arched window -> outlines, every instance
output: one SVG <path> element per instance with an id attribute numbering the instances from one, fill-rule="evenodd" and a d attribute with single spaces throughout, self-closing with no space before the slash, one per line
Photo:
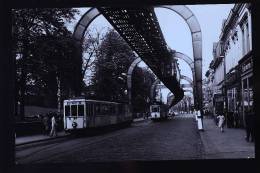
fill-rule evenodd
<path id="1" fill-rule="evenodd" d="M 242 33 L 242 52 L 243 56 L 247 54 L 249 52 L 250 48 L 250 43 L 249 32 L 248 17 L 247 12 L 243 17 L 241 21 L 240 20 L 240 25 Z"/>

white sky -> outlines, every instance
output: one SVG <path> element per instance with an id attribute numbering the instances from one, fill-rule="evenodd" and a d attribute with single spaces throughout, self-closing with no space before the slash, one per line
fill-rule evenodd
<path id="1" fill-rule="evenodd" d="M 212 56 L 212 52 L 213 42 L 217 42 L 221 31 L 222 23 L 223 19 L 227 18 L 230 11 L 234 4 L 214 4 L 212 5 L 187 5 L 190 9 L 195 15 L 197 19 L 200 24 L 202 33 L 202 61 L 203 67 L 202 71 L 203 75 L 203 78 L 205 78 L 205 74 L 213 57 Z M 188 26 L 182 18 L 176 13 L 168 9 L 162 8 L 156 8 L 155 10 L 162 32 L 167 43 L 171 48 L 179 52 L 181 52 L 187 55 L 193 59 L 193 52 L 192 47 L 191 34 Z M 98 16 L 90 25 L 90 29 L 95 26 L 98 30 L 104 27 L 113 28 L 106 20 L 103 16 Z M 183 61 L 179 59 L 181 74 L 192 78 L 192 74 L 190 69 L 188 65 Z M 80 18 L 89 8 L 78 8 L 81 13 L 72 23 L 68 25 L 69 30 L 73 31 L 76 24 Z M 162 89 L 163 97 L 163 101 L 166 101 L 166 97 L 169 91 L 168 89 Z M 144 66 L 146 65 L 140 63 L 139 66 Z M 181 81 L 181 83 L 188 83 L 185 81 Z"/>

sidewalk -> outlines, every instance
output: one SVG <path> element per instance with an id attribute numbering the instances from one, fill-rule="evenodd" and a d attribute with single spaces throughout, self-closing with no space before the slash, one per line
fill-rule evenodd
<path id="1" fill-rule="evenodd" d="M 46 135 L 40 134 L 36 135 L 26 136 L 16 137 L 15 141 L 15 145 L 17 146 L 31 143 L 43 141 L 55 139 L 64 137 L 70 134 L 66 134 L 65 131 L 62 131 L 57 133 L 59 135 L 56 137 L 51 137 Z"/>
<path id="2" fill-rule="evenodd" d="M 138 118 L 133 119 L 134 124 L 136 122 L 140 122 L 150 119 L 150 117 L 147 118 L 149 119 L 145 119 L 142 117 Z"/>
<path id="3" fill-rule="evenodd" d="M 69 135 L 70 134 L 66 134 L 65 131 L 62 131 L 57 133 L 59 135 L 56 137 L 50 137 L 46 135 L 40 134 L 36 135 L 24 136 L 17 137 L 15 140 L 15 145 L 17 146 L 31 143 L 43 141 L 56 139 L 57 138 L 61 138 Z M 133 123 L 140 122 L 147 120 L 148 119 L 140 118 L 135 118 L 134 120 L 133 118 Z"/>
<path id="4" fill-rule="evenodd" d="M 250 142 L 246 142 L 244 138 L 246 133 L 245 134 L 245 129 L 229 128 L 224 127 L 224 133 L 220 132 L 220 130 L 216 125 L 213 119 L 211 118 L 204 118 L 203 120 L 204 128 L 204 132 L 200 132 L 201 137 L 204 148 L 205 149 L 204 154 L 204 159 L 225 159 L 231 158 L 229 159 L 240 158 L 255 158 L 255 143 Z"/>

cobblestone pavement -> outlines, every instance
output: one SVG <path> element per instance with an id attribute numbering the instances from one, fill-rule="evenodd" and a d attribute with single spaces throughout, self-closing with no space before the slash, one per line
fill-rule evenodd
<path id="1" fill-rule="evenodd" d="M 18 164 L 31 163 L 79 163 L 93 161 L 95 162 L 100 161 L 113 161 L 146 160 L 150 161 L 153 160 L 169 160 L 198 159 L 202 158 L 202 149 L 203 151 L 202 142 L 194 119 L 191 115 L 184 118 L 180 116 L 177 116 L 167 121 L 153 122 L 150 120 L 138 123 L 133 123 L 131 127 L 126 128 L 119 130 L 96 136 L 88 137 L 85 136 L 81 137 L 77 137 L 65 141 L 37 146 L 35 145 L 19 147 L 16 147 L 16 159 Z"/>
<path id="2" fill-rule="evenodd" d="M 203 144 L 204 148 L 203 157 L 205 159 L 238 159 L 255 158 L 255 147 L 254 143 L 250 142 L 246 142 L 244 138 L 245 136 L 245 129 L 229 128 L 224 127 L 224 133 L 220 132 L 220 130 L 215 124 L 214 120 L 211 118 L 205 118 L 203 122 L 204 122 L 204 129 L 205 131 L 201 133 L 201 137 Z"/>

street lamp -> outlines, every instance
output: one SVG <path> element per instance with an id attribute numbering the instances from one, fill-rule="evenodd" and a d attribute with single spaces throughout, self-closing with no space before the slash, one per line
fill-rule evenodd
<path id="1" fill-rule="evenodd" d="M 121 73 L 121 76 L 118 76 L 117 79 L 118 79 L 125 83 L 127 79 L 126 80 L 127 76 L 126 73 Z M 125 88 L 124 93 L 124 98 L 122 98 L 127 100 L 127 98 L 125 96 L 127 96 L 128 92 L 127 88 L 126 90 Z M 123 89 L 123 88 L 122 87 L 122 89 Z"/>

